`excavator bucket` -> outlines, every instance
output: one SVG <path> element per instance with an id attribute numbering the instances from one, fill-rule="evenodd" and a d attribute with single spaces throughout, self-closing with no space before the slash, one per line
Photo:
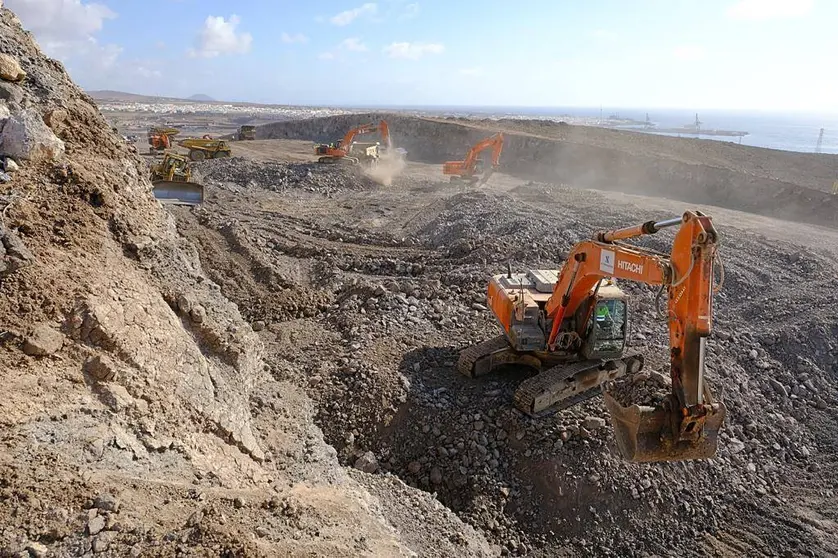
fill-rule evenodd
<path id="1" fill-rule="evenodd" d="M 156 199 L 165 204 L 194 206 L 199 205 L 204 202 L 204 187 L 202 184 L 191 182 L 160 180 L 152 181 L 153 189 L 153 193 Z"/>
<path id="2" fill-rule="evenodd" d="M 726 414 L 726 407 L 720 402 L 712 405 L 712 410 L 705 415 L 688 423 L 687 419 L 681 420 L 679 415 L 661 406 L 652 407 L 635 404 L 624 408 L 609 392 L 603 393 L 605 404 L 611 416 L 618 448 L 623 458 L 629 461 L 640 462 L 680 461 L 713 458 L 717 452 L 718 435 Z M 696 434 L 686 441 L 681 433 L 685 430 Z"/>

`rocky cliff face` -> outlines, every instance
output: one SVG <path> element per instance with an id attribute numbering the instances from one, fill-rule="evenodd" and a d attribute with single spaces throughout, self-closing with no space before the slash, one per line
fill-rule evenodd
<path id="1" fill-rule="evenodd" d="M 144 164 L 111 131 L 91 100 L 74 85 L 59 62 L 45 58 L 11 11 L 1 9 L 0 20 L 0 149 L 6 172 L 0 176 L 0 411 L 4 434 L 0 448 L 0 554 L 71 555 L 108 551 L 115 555 L 173 554 L 182 545 L 210 554 L 289 554 L 308 552 L 330 555 L 409 555 L 437 537 L 443 549 L 454 554 L 488 554 L 492 551 L 474 532 L 436 508 L 428 496 L 417 501 L 436 522 L 425 539 L 408 544 L 387 518 L 387 509 L 342 470 L 311 419 L 311 405 L 302 393 L 265 372 L 260 341 L 238 310 L 205 275 L 194 248 L 177 234 L 172 217 L 153 199 Z M 466 530 L 459 543 L 447 542 L 447 532 Z M 268 407 L 253 418 L 253 396 Z"/>
<path id="2" fill-rule="evenodd" d="M 664 197 L 690 203 L 713 205 L 772 217 L 828 226 L 838 226 L 838 197 L 794 182 L 764 176 L 749 168 L 684 162 L 664 151 L 652 155 L 643 150 L 630 149 L 629 133 L 613 136 L 621 141 L 601 142 L 595 145 L 573 132 L 574 126 L 564 126 L 567 130 L 562 140 L 537 135 L 544 124 L 532 122 L 533 134 L 506 131 L 501 164 L 504 172 L 527 179 L 565 183 L 573 186 Z M 406 149 L 410 160 L 438 164 L 446 160 L 461 159 L 473 144 L 495 131 L 506 129 L 504 123 L 481 121 L 478 127 L 466 121 L 431 120 L 392 114 L 372 113 L 328 117 L 276 123 L 260 127 L 257 133 L 259 138 L 310 139 L 314 141 L 333 141 L 353 126 L 385 118 L 390 126 L 394 145 Z M 605 137 L 612 132 L 602 130 Z"/>

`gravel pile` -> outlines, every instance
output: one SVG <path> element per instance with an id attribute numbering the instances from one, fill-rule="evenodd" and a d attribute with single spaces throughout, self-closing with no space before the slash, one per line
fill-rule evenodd
<path id="1" fill-rule="evenodd" d="M 369 189 L 376 187 L 375 182 L 361 173 L 357 168 L 336 164 L 256 162 L 240 157 L 207 160 L 193 165 L 193 170 L 196 179 L 206 184 L 211 184 L 234 191 L 238 188 L 259 188 L 275 192 L 282 193 L 294 190 L 322 195 L 327 197 L 343 191 Z"/>

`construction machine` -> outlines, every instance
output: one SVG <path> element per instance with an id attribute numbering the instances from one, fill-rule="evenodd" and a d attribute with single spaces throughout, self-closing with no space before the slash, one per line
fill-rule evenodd
<path id="1" fill-rule="evenodd" d="M 180 130 L 173 128 L 164 128 L 154 127 L 149 129 L 147 134 L 149 146 L 149 152 L 152 153 L 164 151 L 167 149 L 171 148 L 171 138 L 180 133 Z"/>
<path id="2" fill-rule="evenodd" d="M 727 411 L 723 403 L 714 401 L 705 380 L 705 339 L 711 334 L 714 286 L 714 266 L 717 259 L 718 235 L 709 216 L 689 211 L 677 218 L 597 233 L 593 239 L 580 242 L 570 252 L 561 270 L 534 270 L 496 275 L 488 283 L 487 303 L 502 328 L 504 334 L 461 351 L 457 365 L 459 371 L 469 377 L 482 376 L 503 365 L 516 364 L 533 368 L 538 373 L 522 382 L 514 395 L 515 407 L 535 418 L 567 408 L 602 392 L 615 429 L 618 448 L 625 459 L 632 461 L 654 461 L 700 459 L 715 456 L 718 433 Z M 658 301 L 665 291 L 668 299 L 666 316 L 669 324 L 671 393 L 657 407 L 635 404 L 624 408 L 606 388 L 621 375 L 638 373 L 644 366 L 643 354 L 628 349 L 626 341 L 630 330 L 628 296 L 616 283 L 616 278 L 659 286 Z M 679 225 L 670 254 L 662 254 L 624 241 Z"/>
<path id="3" fill-rule="evenodd" d="M 212 139 L 209 135 L 202 138 L 186 138 L 178 142 L 178 145 L 189 150 L 188 156 L 191 161 L 201 161 L 210 158 L 231 157 L 231 150 L 226 141 L 218 139 Z"/>
<path id="4" fill-rule="evenodd" d="M 237 139 L 241 141 L 250 140 L 256 140 L 256 127 L 252 125 L 244 125 L 239 128 Z"/>
<path id="5" fill-rule="evenodd" d="M 185 156 L 173 153 L 166 153 L 161 162 L 151 166 L 151 177 L 154 196 L 163 203 L 178 205 L 200 205 L 204 199 L 204 186 L 192 181 L 191 171 L 188 160 Z"/>
<path id="6" fill-rule="evenodd" d="M 464 182 L 481 185 L 487 182 L 492 173 L 498 169 L 500 156 L 502 152 L 504 139 L 501 132 L 480 141 L 469 150 L 464 160 L 460 161 L 448 161 L 443 164 L 443 175 L 450 175 L 450 182 Z M 484 172 L 482 167 L 483 162 L 479 155 L 487 149 L 491 149 L 491 167 Z"/>
<path id="7" fill-rule="evenodd" d="M 380 155 L 380 146 L 372 152 L 368 149 L 372 145 L 368 144 L 353 150 L 353 143 L 356 136 L 370 133 L 379 132 L 385 150 L 390 150 L 392 146 L 388 124 L 382 119 L 378 125 L 370 123 L 353 128 L 346 133 L 342 139 L 330 144 L 319 144 L 315 146 L 315 155 L 319 156 L 318 163 L 341 163 L 358 164 L 364 159 L 377 159 Z"/>

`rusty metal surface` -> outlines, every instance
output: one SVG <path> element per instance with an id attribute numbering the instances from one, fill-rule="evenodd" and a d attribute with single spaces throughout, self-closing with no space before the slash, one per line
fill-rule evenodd
<path id="1" fill-rule="evenodd" d="M 618 448 L 623 458 L 629 461 L 640 462 L 679 461 L 713 458 L 716 454 L 718 443 L 718 435 L 726 414 L 726 408 L 723 403 L 718 403 L 702 418 L 703 423 L 694 436 L 685 436 L 684 440 L 680 440 L 682 427 L 681 412 L 676 408 L 669 410 L 661 406 L 653 407 L 634 405 L 623 407 L 607 391 L 604 395 L 605 404 L 610 414 Z"/>

